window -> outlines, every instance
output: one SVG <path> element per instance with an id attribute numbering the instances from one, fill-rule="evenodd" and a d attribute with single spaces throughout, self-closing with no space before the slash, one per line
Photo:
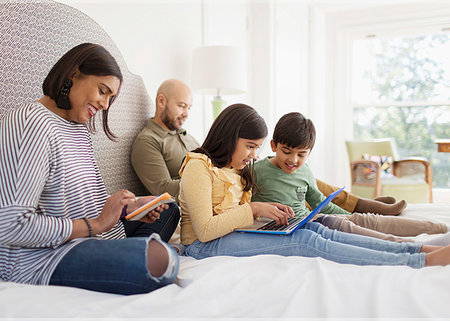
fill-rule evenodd
<path id="1" fill-rule="evenodd" d="M 450 33 L 444 31 L 440 33 L 410 35 L 380 38 L 372 35 L 362 39 L 353 40 L 352 84 L 353 126 L 354 138 L 363 140 L 376 138 L 393 137 L 396 141 L 400 157 L 425 157 L 432 162 L 434 188 L 450 188 L 450 159 L 449 154 L 437 152 L 436 139 L 450 139 Z"/>

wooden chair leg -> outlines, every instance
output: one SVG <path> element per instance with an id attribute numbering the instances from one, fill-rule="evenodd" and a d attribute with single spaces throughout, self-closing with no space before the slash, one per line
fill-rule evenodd
<path id="1" fill-rule="evenodd" d="M 380 170 L 378 168 L 376 172 L 375 187 L 375 196 L 374 198 L 381 196 L 382 187 L 381 184 Z"/>

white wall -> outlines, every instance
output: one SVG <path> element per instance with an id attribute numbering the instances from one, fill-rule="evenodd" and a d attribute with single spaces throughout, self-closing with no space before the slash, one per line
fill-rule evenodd
<path id="1" fill-rule="evenodd" d="M 60 1 L 78 9 L 94 19 L 109 34 L 121 51 L 130 70 L 134 73 L 140 75 L 143 79 L 151 98 L 154 99 L 158 86 L 165 80 L 172 77 L 190 83 L 190 74 L 191 54 L 194 48 L 202 45 L 202 8 L 201 1 L 177 2 L 170 1 L 120 2 L 105 3 L 101 1 L 87 2 L 75 0 Z M 200 141 L 203 136 L 203 113 L 199 112 L 199 97 L 195 97 L 195 103 L 193 110 L 195 117 L 191 117 L 186 124 L 187 129 Z"/>
<path id="2" fill-rule="evenodd" d="M 174 1 L 152 0 L 129 2 L 122 1 L 112 2 L 103 1 L 61 0 L 60 2 L 70 5 L 87 14 L 104 28 L 120 49 L 130 70 L 143 78 L 151 98 L 153 99 L 160 84 L 166 79 L 173 78 L 182 80 L 189 84 L 191 79 L 191 63 L 193 49 L 204 45 L 233 45 L 241 47 L 246 53 L 247 49 L 247 5 L 245 1 L 208 1 L 194 0 L 186 1 L 178 0 Z M 185 128 L 200 142 L 204 139 L 212 121 L 212 116 L 210 104 L 211 97 L 204 97 L 198 94 L 194 94 L 194 102 L 190 117 L 185 124 Z M 228 103 L 239 102 L 249 103 L 246 94 L 223 97 Z"/>
<path id="3" fill-rule="evenodd" d="M 351 110 L 349 106 L 348 79 L 342 78 L 350 56 L 346 50 L 351 28 L 370 22 L 375 25 L 387 20 L 396 21 L 402 16 L 407 18 L 427 10 L 437 12 L 449 7 L 448 1 L 431 0 L 412 6 L 418 1 L 400 0 L 338 0 L 334 1 L 318 0 L 144 0 L 110 2 L 106 1 L 60 0 L 88 14 L 106 30 L 121 50 L 132 71 L 142 76 L 152 98 L 161 81 L 170 78 L 177 78 L 190 83 L 192 49 L 204 45 L 237 45 L 247 52 L 248 91 L 244 94 L 223 97 L 228 103 L 243 102 L 255 107 L 267 121 L 270 136 L 276 122 L 281 115 L 291 111 L 299 111 L 314 121 L 317 132 L 317 141 L 309 163 L 317 177 L 336 185 L 349 185 L 350 176 L 344 141 L 351 138 Z M 212 121 L 210 105 L 211 98 L 195 94 L 191 116 L 185 126 L 199 141 L 203 140 Z M 265 145 L 263 156 L 269 153 L 268 144 Z"/>
<path id="4" fill-rule="evenodd" d="M 298 110 L 308 114 L 307 96 L 308 42 L 308 4 L 291 1 L 208 0 L 176 1 L 148 0 L 135 3 L 98 1 L 88 2 L 81 0 L 59 0 L 84 12 L 100 24 L 108 33 L 119 47 L 131 71 L 142 76 L 151 97 L 154 97 L 157 88 L 162 81 L 169 78 L 177 78 L 189 83 L 190 79 L 192 50 L 196 47 L 206 45 L 233 45 L 241 47 L 246 53 L 248 69 L 248 91 L 241 95 L 233 95 L 222 97 L 229 103 L 242 102 L 254 106 L 267 121 L 271 133 L 277 119 L 288 111 Z M 194 98 L 194 105 L 190 117 L 185 126 L 199 141 L 203 140 L 212 121 L 210 103 L 211 97 L 204 97 L 197 94 Z M 263 154 L 268 154 L 268 143 Z"/>
<path id="5" fill-rule="evenodd" d="M 292 111 L 298 111 L 310 117 L 310 107 L 308 103 L 308 93 L 310 89 L 308 81 L 309 35 L 309 16 L 308 5 L 304 2 L 282 1 L 261 1 L 249 4 L 250 38 L 249 50 L 250 62 L 249 71 L 251 75 L 250 82 L 250 100 L 253 107 L 257 108 L 266 121 L 269 128 L 269 140 L 271 136 L 276 123 L 281 116 Z M 270 154 L 268 139 L 261 153 Z"/>
<path id="6" fill-rule="evenodd" d="M 202 30 L 203 37 L 201 46 L 216 45 L 226 45 L 237 46 L 245 53 L 249 52 L 248 43 L 249 31 L 248 33 L 247 5 L 245 1 L 225 1 L 203 1 Z M 202 142 L 206 135 L 211 125 L 213 119 L 211 105 L 212 96 L 203 97 L 197 94 L 194 100 L 203 102 L 197 105 L 193 113 L 190 118 L 197 122 L 201 113 L 203 114 L 203 120 L 202 135 L 198 135 L 198 141 Z M 227 105 L 239 102 L 250 104 L 249 92 L 242 94 L 224 96 L 221 98 L 225 100 Z"/>

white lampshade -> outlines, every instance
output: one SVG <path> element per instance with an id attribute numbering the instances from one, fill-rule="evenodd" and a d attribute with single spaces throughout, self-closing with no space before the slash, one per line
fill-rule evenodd
<path id="1" fill-rule="evenodd" d="M 245 59 L 243 53 L 238 47 L 232 46 L 205 46 L 194 49 L 193 54 L 192 77 L 192 81 L 191 85 L 193 89 L 201 94 L 208 95 L 218 95 L 239 94 L 245 92 L 246 88 L 246 74 Z"/>

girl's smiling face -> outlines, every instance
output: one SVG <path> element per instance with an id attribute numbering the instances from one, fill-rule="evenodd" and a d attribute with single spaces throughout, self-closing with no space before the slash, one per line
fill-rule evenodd
<path id="1" fill-rule="evenodd" d="M 265 138 L 255 139 L 249 139 L 239 138 L 236 144 L 236 147 L 231 160 L 230 164 L 226 167 L 231 168 L 229 167 L 239 170 L 241 170 L 253 160 L 257 158 L 256 152 L 260 147 L 264 141 Z"/>

